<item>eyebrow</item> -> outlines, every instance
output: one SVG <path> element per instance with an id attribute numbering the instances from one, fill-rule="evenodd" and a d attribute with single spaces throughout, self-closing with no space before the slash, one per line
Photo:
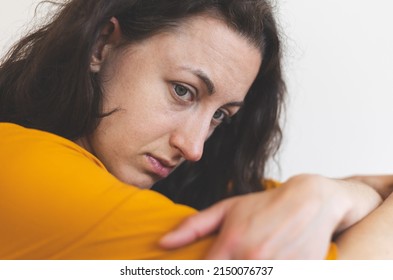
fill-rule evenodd
<path id="1" fill-rule="evenodd" d="M 199 78 L 206 86 L 208 90 L 209 95 L 210 95 L 214 94 L 216 90 L 214 84 L 207 74 L 201 70 L 195 69 L 193 69 L 189 67 L 184 67 L 182 68 L 190 72 Z"/>
<path id="2" fill-rule="evenodd" d="M 245 104 L 244 103 L 243 101 L 239 102 L 230 102 L 225 104 L 224 107 L 241 107 Z"/>
<path id="3" fill-rule="evenodd" d="M 214 94 L 216 90 L 214 84 L 207 74 L 201 70 L 197 69 L 194 69 L 190 67 L 181 67 L 185 70 L 190 72 L 199 78 L 206 86 L 208 90 L 209 95 L 210 95 Z M 230 102 L 225 104 L 224 107 L 242 107 L 244 104 L 243 100 L 239 102 Z"/>

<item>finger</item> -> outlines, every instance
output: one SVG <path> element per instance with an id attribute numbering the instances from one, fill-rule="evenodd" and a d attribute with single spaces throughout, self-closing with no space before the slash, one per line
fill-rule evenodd
<path id="1" fill-rule="evenodd" d="M 231 259 L 235 260 L 244 259 L 256 259 L 255 250 L 259 247 L 261 242 L 260 237 L 256 238 L 253 234 L 250 234 L 249 227 L 245 227 L 241 225 L 237 227 L 231 227 L 231 229 L 226 227 L 222 229 L 222 231 L 216 241 L 211 248 L 206 256 L 206 259 L 215 260 L 224 260 Z"/>
<path id="2" fill-rule="evenodd" d="M 191 243 L 216 231 L 220 226 L 225 216 L 226 211 L 230 206 L 230 200 L 226 200 L 198 213 L 182 222 L 178 228 L 171 232 L 167 234 L 160 240 L 159 245 L 166 249 L 173 249 L 178 248 Z"/>
<path id="3" fill-rule="evenodd" d="M 253 228 L 249 224 L 247 215 L 244 215 L 238 211 L 236 216 L 232 216 L 228 218 L 224 221 L 219 234 L 216 240 L 206 256 L 206 259 L 216 260 L 233 259 L 240 259 L 244 252 L 250 250 L 250 244 L 255 244 L 252 234 L 254 232 Z"/>
<path id="4" fill-rule="evenodd" d="M 242 247 L 234 240 L 238 239 L 232 238 L 225 236 L 219 236 L 217 240 L 213 245 L 206 256 L 206 259 L 211 260 L 221 260 L 236 259 L 235 257 L 237 250 L 237 248 Z"/>

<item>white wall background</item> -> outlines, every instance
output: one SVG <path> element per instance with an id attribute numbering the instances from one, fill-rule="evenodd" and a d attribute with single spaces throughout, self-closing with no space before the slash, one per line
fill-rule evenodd
<path id="1" fill-rule="evenodd" d="M 278 14 L 280 23 L 284 32 L 285 64 L 289 97 L 287 107 L 284 141 L 278 160 L 281 167 L 278 172 L 273 164 L 270 173 L 278 179 L 285 179 L 294 174 L 305 172 L 319 173 L 334 177 L 357 173 L 393 173 L 393 16 L 393 2 L 389 0 L 332 0 L 328 1 L 316 0 L 278 0 Z M 0 50 L 2 54 L 13 41 L 17 39 L 31 20 L 37 0 L 19 0 L 17 1 L 4 1 L 0 10 Z"/>
<path id="2" fill-rule="evenodd" d="M 321 173 L 328 176 L 343 176 L 355 173 L 393 173 L 393 2 L 388 0 L 332 0 L 328 1 L 316 0 L 279 0 L 280 21 L 286 35 L 286 66 L 289 98 L 285 134 L 285 140 L 279 161 L 281 166 L 281 180 L 300 172 L 310 172 Z"/>

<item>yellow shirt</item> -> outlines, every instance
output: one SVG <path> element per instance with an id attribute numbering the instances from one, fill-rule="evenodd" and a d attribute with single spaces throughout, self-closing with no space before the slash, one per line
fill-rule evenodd
<path id="1" fill-rule="evenodd" d="M 144 190 L 122 183 L 109 173 L 98 159 L 76 144 L 64 138 L 42 131 L 24 128 L 14 124 L 0 123 L 0 259 L 202 259 L 214 240 L 214 236 L 208 237 L 183 248 L 168 251 L 160 248 L 157 244 L 158 240 L 187 217 L 196 213 L 195 209 L 174 203 L 162 195 L 150 190 Z M 331 249 L 332 257 L 336 254 Z"/>

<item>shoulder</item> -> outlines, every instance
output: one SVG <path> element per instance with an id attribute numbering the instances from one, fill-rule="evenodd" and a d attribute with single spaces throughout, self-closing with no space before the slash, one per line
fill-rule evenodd
<path id="1" fill-rule="evenodd" d="M 39 259 L 55 258 L 78 259 L 183 258 L 201 258 L 209 243 L 191 246 L 179 251 L 167 252 L 159 248 L 157 244 L 160 237 L 178 224 L 185 218 L 195 213 L 194 209 L 174 203 L 165 197 L 153 191 L 139 189 L 121 182 L 109 173 L 95 157 L 72 142 L 68 140 L 52 134 L 11 124 L 0 123 L 0 204 L 0 208 L 8 217 L 0 217 L 0 222 L 3 226 L 0 236 L 0 258 L 14 258 Z"/>
<path id="2" fill-rule="evenodd" d="M 5 157 L 10 154 L 14 157 L 17 155 L 23 156 L 26 160 L 30 157 L 38 158 L 42 159 L 46 154 L 55 157 L 70 154 L 79 155 L 94 163 L 99 167 L 104 168 L 103 164 L 94 156 L 75 143 L 67 139 L 57 135 L 47 132 L 35 129 L 27 128 L 11 123 L 0 123 L 0 153 Z"/>
<path id="3" fill-rule="evenodd" d="M 118 180 L 111 175 L 97 158 L 73 142 L 62 137 L 46 132 L 38 130 L 25 128 L 14 124 L 4 123 L 0 123 L 0 184 L 8 195 L 16 199 L 16 196 L 29 198 L 26 194 L 30 194 L 34 197 L 39 193 L 43 196 L 50 196 L 54 199 L 68 196 L 77 193 L 81 196 L 85 193 L 100 191 L 100 188 L 104 188 L 118 183 Z"/>

